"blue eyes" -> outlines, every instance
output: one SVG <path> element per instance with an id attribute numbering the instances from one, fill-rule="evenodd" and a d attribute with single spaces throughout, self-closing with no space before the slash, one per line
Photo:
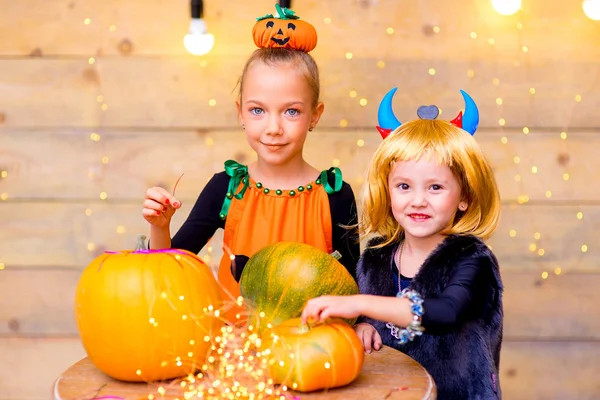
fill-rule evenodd
<path id="1" fill-rule="evenodd" d="M 262 115 L 266 112 L 261 108 L 257 107 L 254 107 L 249 110 L 250 114 L 257 115 Z M 299 116 L 300 112 L 300 111 L 296 109 L 289 109 L 285 112 L 287 116 L 294 117 Z"/>

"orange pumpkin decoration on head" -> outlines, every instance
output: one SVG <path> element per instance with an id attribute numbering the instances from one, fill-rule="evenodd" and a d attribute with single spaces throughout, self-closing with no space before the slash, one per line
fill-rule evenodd
<path id="1" fill-rule="evenodd" d="M 277 17 L 271 14 L 258 18 L 253 30 L 253 38 L 256 45 L 260 48 L 285 48 L 309 52 L 315 48 L 317 43 L 317 34 L 315 28 L 309 23 L 301 20 L 295 15 L 293 11 L 286 8 L 282 8 L 276 3 Z"/>

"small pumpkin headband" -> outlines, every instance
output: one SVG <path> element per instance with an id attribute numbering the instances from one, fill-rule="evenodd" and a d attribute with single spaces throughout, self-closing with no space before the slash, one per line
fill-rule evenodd
<path id="1" fill-rule="evenodd" d="M 401 126 L 401 122 L 395 117 L 392 106 L 392 100 L 397 88 L 392 88 L 384 97 L 379 105 L 378 114 L 378 124 L 377 129 L 384 140 L 392 131 Z M 465 103 L 464 116 L 461 110 L 457 117 L 449 122 L 473 135 L 477 129 L 479 122 L 479 112 L 477 106 L 471 97 L 464 91 L 460 90 Z M 433 105 L 428 106 L 422 106 L 416 111 L 420 119 L 436 119 L 439 114 L 438 106 Z"/>
<path id="2" fill-rule="evenodd" d="M 261 48 L 285 48 L 307 52 L 308 53 L 316 47 L 317 41 L 317 34 L 314 26 L 307 22 L 301 21 L 294 11 L 287 8 L 281 8 L 279 4 L 274 4 L 277 12 L 276 16 L 269 14 L 258 18 L 253 28 L 252 33 L 255 45 Z"/>

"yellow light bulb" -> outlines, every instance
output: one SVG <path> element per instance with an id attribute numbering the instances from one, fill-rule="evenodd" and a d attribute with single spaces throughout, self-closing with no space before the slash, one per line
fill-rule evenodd
<path id="1" fill-rule="evenodd" d="M 591 19 L 596 21 L 600 20 L 600 0 L 584 0 L 582 4 L 582 7 L 584 12 L 587 17 Z"/>
<path id="2" fill-rule="evenodd" d="M 505 15 L 511 15 L 517 12 L 521 7 L 521 0 L 492 0 L 492 5 L 495 10 L 500 14 Z"/>
<path id="3" fill-rule="evenodd" d="M 191 18 L 190 25 L 188 33 L 184 36 L 184 46 L 189 53 L 193 55 L 199 56 L 207 54 L 213 48 L 215 40 L 214 35 L 208 32 L 203 18 Z"/>

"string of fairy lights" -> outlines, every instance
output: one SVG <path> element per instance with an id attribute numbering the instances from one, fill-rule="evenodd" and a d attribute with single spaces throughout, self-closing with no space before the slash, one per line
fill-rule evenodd
<path id="1" fill-rule="evenodd" d="M 518 152 L 509 157 L 515 165 L 522 166 L 522 170 L 513 177 L 521 192 L 515 200 L 518 205 L 525 205 L 531 201 L 524 180 L 527 174 L 540 175 L 542 169 L 532 160 L 526 161 L 526 157 Z M 542 258 L 547 252 L 542 245 L 544 235 L 541 228 L 532 234 L 532 239 L 524 236 L 513 227 L 506 232 L 499 232 L 500 235 L 506 234 L 510 237 L 526 241 L 528 250 Z M 493 77 L 492 84 L 497 90 L 495 101 L 498 107 L 498 127 L 505 128 L 508 116 L 502 115 L 506 101 L 501 94 L 502 83 L 498 77 Z M 99 179 L 111 161 L 107 150 L 110 146 L 104 146 L 104 150 L 99 162 L 99 166 L 91 166 L 88 175 L 91 180 Z M 517 68 L 527 62 L 535 48 L 521 40 L 513 64 Z M 343 15 L 336 15 L 333 7 L 325 5 L 327 9 L 323 21 L 324 25 L 337 30 L 336 23 Z M 349 87 L 348 95 L 351 100 L 356 101 L 359 108 L 369 105 L 369 96 Z M 497 39 L 470 30 L 464 40 L 486 41 L 491 48 L 497 45 Z M 102 86 L 100 82 L 95 96 L 100 112 L 100 118 L 108 109 L 109 105 L 102 91 Z M 90 142 L 93 147 L 103 145 L 103 136 L 97 129 L 89 133 Z M 85 61 L 89 68 L 95 68 L 99 74 L 100 66 L 100 56 L 91 54 Z M 514 1 L 496 3 L 494 7 L 508 7 L 508 12 L 506 9 L 497 11 L 507 14 L 511 9 L 515 12 L 519 9 Z M 428 26 L 429 35 L 443 35 L 446 31 L 442 23 Z M 567 183 L 573 179 L 573 173 L 569 169 L 568 163 L 564 164 L 560 178 Z M 569 121 L 565 121 L 563 128 L 557 134 L 567 145 L 569 136 L 568 129 Z M 595 1 L 587 1 L 583 11 L 594 20 Z M 350 62 L 359 56 L 360 52 L 345 50 L 339 55 Z M 99 250 L 99 244 L 90 238 L 86 245 L 91 257 Z M 552 270 L 544 269 L 541 273 L 543 278 L 547 278 L 551 273 L 558 275 L 563 272 L 563 266 L 557 266 Z M 384 34 L 391 37 L 400 31 L 397 27 L 390 25 L 381 27 Z M 573 107 L 584 101 L 584 93 L 573 93 Z M 375 71 L 385 69 L 386 65 L 385 57 L 381 57 L 374 65 Z M 590 244 L 581 242 L 573 249 L 584 253 L 588 252 Z M 423 72 L 434 78 L 438 74 L 441 67 L 431 67 Z M 520 21 L 515 24 L 515 31 L 520 37 L 527 25 Z M 102 201 L 108 200 L 110 192 L 105 188 L 98 193 L 98 198 Z M 350 118 L 343 118 L 339 120 L 339 128 L 351 127 Z M 82 20 L 84 27 L 92 27 L 96 22 L 90 16 Z M 124 234 L 127 230 L 125 224 L 118 224 L 114 229 L 117 234 Z M 522 126 L 523 136 L 530 137 L 534 130 L 529 126 Z M 578 220 L 585 220 L 584 210 L 579 209 L 572 217 Z M 532 86 L 527 89 L 533 101 L 539 94 L 536 88 Z M 9 170 L 1 169 L 0 174 L 0 182 L 10 177 Z M 113 24 L 105 27 L 107 34 L 117 33 L 117 26 Z M 90 205 L 84 209 L 86 217 L 92 217 L 95 209 Z M 476 68 L 470 68 L 465 72 L 469 78 L 476 78 Z M 367 141 L 362 138 L 357 138 L 355 144 L 359 148 L 363 148 Z M 504 135 L 499 139 L 502 145 L 508 145 L 510 135 Z M 549 185 L 544 194 L 547 199 L 553 198 L 553 191 Z M 214 137 L 207 137 L 205 146 L 216 145 Z M 10 195 L 4 190 L 0 195 L 0 201 L 6 201 Z M 353 182 L 360 186 L 363 182 L 363 176 L 356 176 Z M 331 164 L 335 166 L 341 166 L 342 162 L 339 158 L 333 158 Z M 215 98 L 210 98 L 207 103 L 211 107 L 215 107 L 217 103 Z M 209 64 L 205 59 L 199 62 L 200 67 L 205 67 Z M 6 267 L 5 263 L 0 259 L 0 271 Z M 210 262 L 211 258 L 210 254 L 204 256 L 206 262 Z M 213 248 L 210 246 L 206 249 L 211 253 Z"/>
<path id="2" fill-rule="evenodd" d="M 525 205 L 531 201 L 523 181 L 524 174 L 530 173 L 537 176 L 541 171 L 534 160 L 528 160 L 531 165 L 525 166 L 525 157 L 521 148 L 515 154 L 508 157 L 516 165 L 523 165 L 523 170 L 514 175 L 514 180 L 519 188 L 520 193 L 514 201 L 510 201 L 509 208 L 513 210 L 519 205 Z M 497 235 L 507 235 L 512 239 L 517 238 L 522 240 L 517 245 L 525 244 L 528 250 L 542 259 L 546 253 L 543 245 L 543 227 L 536 227 L 533 232 L 527 233 L 519 232 L 513 227 L 509 227 L 507 232 L 498 232 Z M 523 43 L 522 34 L 524 27 L 523 21 L 519 21 L 514 26 L 519 38 L 519 47 L 512 64 L 516 69 L 529 62 L 532 49 L 528 43 Z M 518 11 L 521 7 L 520 0 L 494 1 L 493 5 L 500 14 L 509 15 Z M 541 262 L 541 279 L 546 279 L 552 274 L 557 276 L 562 274 L 564 269 L 562 265 L 555 263 L 553 267 L 548 263 Z M 505 102 L 501 95 L 496 95 L 495 100 L 498 107 L 498 125 L 502 131 L 506 128 L 508 116 L 503 115 Z M 492 37 L 486 38 L 471 30 L 465 40 L 485 40 L 492 49 L 496 46 L 497 40 Z M 368 96 L 360 96 L 355 89 L 349 89 L 349 97 L 357 102 L 362 108 L 368 104 Z M 589 244 L 573 238 L 573 246 L 570 251 L 584 253 L 589 252 Z M 569 182 L 573 176 L 568 167 L 567 162 L 563 164 L 560 179 Z M 567 119 L 558 134 L 561 140 L 567 142 L 569 121 Z M 600 19 L 600 1 L 599 4 L 584 7 L 585 13 L 592 19 L 596 19 L 593 13 L 597 6 Z M 336 22 L 336 17 L 332 17 L 333 11 L 333 6 L 323 19 L 324 25 L 331 25 Z M 582 93 L 573 93 L 573 107 L 571 111 L 571 116 L 577 105 L 583 101 Z M 440 25 L 427 26 L 431 34 L 436 35 L 443 34 L 444 28 Z M 572 218 L 580 221 L 585 219 L 583 210 L 579 209 L 573 214 Z M 491 83 L 499 92 L 502 86 L 499 77 L 494 77 Z M 355 59 L 355 54 L 349 50 L 339 56 L 349 60 Z M 396 34 L 395 26 L 385 26 L 385 34 L 390 35 Z M 528 126 L 523 126 L 521 130 L 524 136 L 529 137 L 533 130 Z M 434 67 L 429 67 L 425 73 L 433 77 L 440 71 Z M 475 79 L 476 73 L 475 68 L 469 68 L 466 72 L 468 78 Z M 535 87 L 528 87 L 528 93 L 533 100 L 538 93 Z M 506 146 L 509 142 L 509 135 L 503 134 L 500 139 L 501 145 Z M 546 199 L 552 199 L 553 193 L 548 184 L 544 194 Z M 339 122 L 340 128 L 345 128 L 349 126 L 349 121 L 343 117 Z M 375 63 L 378 69 L 386 68 L 386 62 L 380 59 Z M 365 140 L 361 138 L 355 142 L 359 148 L 365 146 Z M 331 161 L 334 166 L 340 166 L 340 160 L 335 158 Z M 359 177 L 354 181 L 359 185 L 363 183 L 363 177 Z M 341 20 L 344 15 L 339 15 L 337 19 Z"/>
<path id="3" fill-rule="evenodd" d="M 231 326 L 222 329 L 218 336 L 208 340 L 215 340 L 206 363 L 199 371 L 167 385 L 149 386 L 148 400 L 154 400 L 174 392 L 181 396 L 181 400 L 201 397 L 226 399 L 243 398 L 257 399 L 278 397 L 282 399 L 289 398 L 286 387 L 276 387 L 268 377 L 268 357 L 260 357 L 261 352 L 268 355 L 261 346 L 260 337 L 254 333 L 251 326 L 241 330 Z M 534 160 L 528 160 L 521 148 L 507 158 L 523 169 L 513 177 L 521 193 L 508 207 L 526 206 L 530 200 L 524 180 L 526 174 L 539 175 L 542 171 Z M 111 162 L 110 146 L 104 145 L 104 136 L 99 129 L 85 132 L 89 137 L 89 145 L 94 146 L 92 152 L 102 154 L 96 164 L 90 167 L 88 178 L 92 180 L 98 179 Z M 542 259 L 547 254 L 542 242 L 545 236 L 542 226 L 533 232 L 519 232 L 513 227 L 507 231 L 497 233 L 515 239 L 520 239 L 530 252 Z M 502 83 L 499 77 L 494 77 L 491 83 L 496 90 L 494 96 L 498 111 L 498 127 L 505 129 L 509 116 L 505 115 L 505 98 L 501 95 Z M 521 43 L 513 64 L 515 68 L 521 67 L 536 49 L 528 43 Z M 499 140 L 501 146 L 507 149 L 509 142 L 531 137 L 534 130 L 531 126 L 524 126 L 520 129 L 524 137 L 516 138 L 511 134 L 502 134 Z M 99 126 L 104 113 L 110 108 L 102 87 L 100 83 L 94 94 L 100 116 Z M 552 269 L 549 263 L 541 263 L 542 268 L 540 272 L 542 279 L 564 274 L 565 265 L 554 265 Z M 348 97 L 359 107 L 365 107 L 369 104 L 370 98 L 349 86 Z M 497 40 L 471 30 L 464 40 L 484 40 L 492 47 L 497 45 Z M 95 69 L 100 75 L 100 59 L 96 54 L 85 58 L 86 67 Z M 567 147 L 569 140 L 568 126 L 570 121 L 566 121 L 557 134 Z M 589 251 L 589 243 L 577 242 L 577 238 L 573 238 L 573 250 L 583 254 Z M 565 163 L 558 179 L 569 183 L 574 175 Z M 92 258 L 99 249 L 98 244 L 90 238 L 85 245 Z M 350 62 L 361 56 L 353 51 L 342 51 L 339 57 Z M 334 26 L 337 17 L 331 12 L 322 19 L 325 26 Z M 99 201 L 106 202 L 110 197 L 109 189 L 103 187 L 97 194 Z M 442 36 L 445 32 L 443 24 L 430 26 L 431 34 Z M 382 26 L 382 34 L 392 36 L 397 34 L 398 28 L 391 26 Z M 434 78 L 439 74 L 440 67 L 431 66 L 422 72 Z M 573 109 L 584 100 L 585 93 L 573 93 Z M 211 263 L 214 250 L 210 244 L 203 258 L 207 265 Z M 375 72 L 386 68 L 385 59 L 378 59 L 373 66 Z M 583 210 L 579 210 L 571 217 L 578 221 L 587 222 Z M 350 118 L 342 118 L 339 122 L 339 128 L 351 128 Z M 86 217 L 94 217 L 95 210 L 92 202 L 84 211 Z M 114 231 L 120 235 L 127 233 L 127 226 L 118 223 Z M 214 137 L 207 137 L 204 142 L 207 147 L 219 145 Z M 239 372 L 245 372 L 250 381 L 243 384 L 238 381 Z M 0 169 L 0 181 L 12 177 L 8 170 Z M 528 92 L 532 99 L 540 95 L 535 87 L 529 87 Z M 519 21 L 515 26 L 518 35 L 528 26 Z M 470 78 L 475 78 L 477 74 L 476 68 L 469 68 L 465 73 Z M 544 194 L 547 199 L 553 199 L 553 189 L 549 185 Z M 96 23 L 92 18 L 85 18 L 82 22 L 85 28 Z M 363 148 L 367 141 L 357 137 L 355 144 L 358 148 Z M 110 25 L 105 28 L 110 34 L 117 31 L 117 25 Z M 9 193 L 0 192 L 0 202 L 9 199 Z M 343 166 L 339 157 L 332 160 L 332 166 Z M 217 104 L 216 99 L 210 98 L 207 105 L 214 108 Z M 362 184 L 363 176 L 355 178 L 356 184 Z M 199 65 L 204 68 L 208 65 L 206 60 L 202 60 Z M 217 317 L 219 310 L 206 310 Z M 0 271 L 7 267 L 0 259 Z M 103 151 L 98 152 L 99 145 Z"/>

